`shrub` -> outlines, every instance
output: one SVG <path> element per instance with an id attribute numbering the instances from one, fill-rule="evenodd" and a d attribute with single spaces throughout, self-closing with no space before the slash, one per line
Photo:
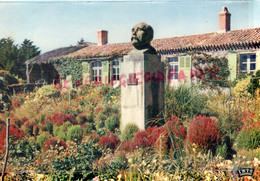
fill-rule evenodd
<path id="1" fill-rule="evenodd" d="M 19 83 L 19 81 L 17 77 L 13 75 L 8 71 L 4 70 L 0 70 L 0 75 L 2 78 L 3 76 L 7 84 L 8 85 L 15 84 Z"/>
<path id="2" fill-rule="evenodd" d="M 93 180 L 93 179 L 97 173 L 95 173 L 96 169 L 95 170 L 95 166 L 93 163 L 101 157 L 101 149 L 97 148 L 92 142 L 88 142 L 88 143 L 81 144 L 77 144 L 76 147 L 77 154 L 73 154 L 69 156 L 65 156 L 61 159 L 58 157 L 54 158 L 52 166 L 52 170 L 51 177 L 52 175 L 52 180 Z"/>
<path id="3" fill-rule="evenodd" d="M 240 99 L 240 97 L 249 98 L 251 97 L 251 95 L 248 91 L 250 86 L 250 81 L 252 77 L 250 76 L 245 77 L 247 78 L 242 79 L 239 81 L 237 83 L 233 89 L 232 88 L 232 93 L 235 97 L 239 97 Z"/>
<path id="4" fill-rule="evenodd" d="M 78 114 L 75 120 L 76 122 L 76 124 L 80 125 L 84 124 L 87 120 L 87 116 L 86 118 L 85 114 L 81 113 L 82 114 Z"/>
<path id="5" fill-rule="evenodd" d="M 84 137 L 85 136 L 89 134 L 90 134 L 93 129 L 93 123 L 85 122 L 87 123 L 82 124 L 81 127 Z"/>
<path id="6" fill-rule="evenodd" d="M 42 87 L 37 90 L 35 95 L 35 99 L 41 99 L 46 97 L 51 98 L 56 98 L 60 96 L 60 94 L 59 90 L 56 89 L 55 86 L 51 85 L 46 85 Z"/>
<path id="7" fill-rule="evenodd" d="M 52 125 L 51 121 L 47 120 L 45 121 L 44 122 L 45 127 L 46 125 L 46 129 L 51 135 L 53 132 L 53 123 Z"/>
<path id="8" fill-rule="evenodd" d="M 206 96 L 200 93 L 196 87 L 192 86 L 189 87 L 184 85 L 181 85 L 177 88 L 170 88 L 168 87 L 165 92 L 165 99 L 166 117 L 169 117 L 171 114 L 180 118 L 187 118 L 185 117 L 191 118 L 196 115 L 198 115 L 202 113 L 205 108 L 205 105 L 207 98 Z"/>
<path id="9" fill-rule="evenodd" d="M 72 126 L 74 125 L 70 122 L 66 122 L 61 126 L 54 126 L 54 129 L 53 133 L 55 138 L 66 140 L 67 138 L 68 129 Z"/>
<path id="10" fill-rule="evenodd" d="M 33 128 L 33 135 L 36 136 L 39 134 L 39 126 L 38 125 L 34 125 Z"/>
<path id="11" fill-rule="evenodd" d="M 47 140 L 46 140 L 43 145 L 43 149 L 46 150 L 51 149 L 51 147 L 56 148 L 62 147 L 67 148 L 67 146 L 65 142 L 63 141 L 65 140 L 59 140 L 55 138 L 51 138 Z"/>
<path id="12" fill-rule="evenodd" d="M 107 136 L 107 135 L 102 136 L 100 139 L 98 143 L 101 148 L 109 148 L 113 150 L 114 150 L 120 141 L 119 140 L 114 134 L 110 134 L 110 135 Z"/>
<path id="13" fill-rule="evenodd" d="M 114 105 L 112 106 L 106 105 L 104 108 L 99 111 L 98 110 L 98 114 L 96 114 L 94 118 L 96 129 L 97 129 L 101 128 L 105 126 L 105 120 L 109 117 L 115 115 L 118 119 L 119 121 L 120 114 L 118 105 Z"/>
<path id="14" fill-rule="evenodd" d="M 26 133 L 32 136 L 33 134 L 33 123 L 29 122 L 31 121 L 27 121 L 22 125 L 21 129 Z"/>
<path id="15" fill-rule="evenodd" d="M 168 135 L 171 133 L 175 136 L 180 137 L 178 138 L 186 139 L 187 135 L 187 132 L 183 125 L 178 121 L 180 121 L 179 118 L 175 117 L 176 116 L 171 116 L 171 117 L 166 123 L 164 126 L 165 130 L 166 130 Z"/>
<path id="16" fill-rule="evenodd" d="M 14 125 L 10 125 L 9 132 L 9 136 L 12 140 L 13 141 L 19 140 L 23 138 L 25 134 L 17 127 L 19 126 Z M 0 134 L 0 151 L 2 151 L 2 153 L 5 149 L 5 148 L 4 145 L 5 147 L 6 135 L 6 128 L 8 127 L 4 126 L 1 131 Z"/>
<path id="17" fill-rule="evenodd" d="M 38 145 L 42 148 L 45 141 L 49 139 L 50 137 L 51 139 L 51 134 L 48 132 L 43 132 L 38 136 L 37 137 L 37 141 Z"/>
<path id="18" fill-rule="evenodd" d="M 255 123 L 246 127 L 241 130 L 237 137 L 237 148 L 240 149 L 255 149 L 259 147 L 260 143 L 260 127 L 259 123 Z"/>
<path id="19" fill-rule="evenodd" d="M 24 122 L 21 122 L 23 121 L 15 117 L 14 117 L 10 119 L 10 124 L 14 124 L 18 126 L 19 127 L 21 127 Z"/>
<path id="20" fill-rule="evenodd" d="M 83 134 L 82 130 L 80 126 L 81 125 L 74 125 L 76 126 L 71 126 L 68 130 L 67 138 L 68 140 L 80 142 L 82 140 Z"/>
<path id="21" fill-rule="evenodd" d="M 68 121 L 72 123 L 73 124 L 75 124 L 75 120 L 74 115 L 70 114 L 65 114 L 61 112 L 62 113 L 57 113 L 52 116 L 51 118 L 51 122 L 55 125 L 61 125 L 66 122 Z"/>
<path id="22" fill-rule="evenodd" d="M 225 159 L 227 158 L 228 152 L 228 148 L 225 142 L 223 145 L 218 145 L 216 150 L 216 154 L 220 156 Z"/>
<path id="23" fill-rule="evenodd" d="M 131 140 L 139 129 L 137 125 L 136 124 L 128 123 L 123 131 L 121 135 L 122 139 L 123 140 L 127 140 L 125 141 Z"/>
<path id="24" fill-rule="evenodd" d="M 92 133 L 84 137 L 85 138 L 81 141 L 84 143 L 92 142 L 93 143 L 98 143 L 100 139 L 100 135 L 99 134 L 95 132 L 96 133 Z"/>
<path id="25" fill-rule="evenodd" d="M 194 143 L 200 148 L 204 150 L 209 150 L 207 149 L 213 150 L 215 149 L 221 138 L 221 135 L 217 125 L 216 125 L 212 119 L 212 118 L 204 116 L 197 116 L 192 119 L 189 124 L 188 137 L 188 142 L 192 144 L 193 143 Z"/>
<path id="26" fill-rule="evenodd" d="M 105 128 L 107 128 L 107 129 L 112 131 L 116 128 L 119 128 L 119 119 L 114 115 L 111 116 L 105 120 Z"/>

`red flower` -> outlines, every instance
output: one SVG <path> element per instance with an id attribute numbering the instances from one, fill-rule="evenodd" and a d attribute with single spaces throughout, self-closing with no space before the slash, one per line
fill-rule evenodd
<path id="1" fill-rule="evenodd" d="M 79 100 L 79 97 L 75 98 L 78 100 Z"/>
<path id="2" fill-rule="evenodd" d="M 75 105 L 75 108 L 78 108 L 78 105 Z"/>
<path id="3" fill-rule="evenodd" d="M 107 134 L 108 133 L 111 131 L 107 130 Z"/>
<path id="4" fill-rule="evenodd" d="M 22 95 L 23 94 L 19 94 L 20 98 Z"/>
<path id="5" fill-rule="evenodd" d="M 82 96 L 81 99 L 84 99 L 84 96 Z"/>

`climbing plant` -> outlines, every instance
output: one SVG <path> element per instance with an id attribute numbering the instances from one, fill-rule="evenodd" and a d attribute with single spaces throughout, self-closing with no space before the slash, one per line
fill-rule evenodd
<path id="1" fill-rule="evenodd" d="M 62 79 L 66 79 L 66 76 L 71 75 L 72 79 L 72 82 L 74 86 L 76 82 L 81 82 L 82 76 L 82 69 L 81 62 L 72 58 L 59 58 L 61 59 L 53 60 L 53 62 L 57 70 Z"/>
<path id="2" fill-rule="evenodd" d="M 192 73 L 192 77 L 197 79 L 201 83 L 200 85 L 205 88 L 209 88 L 214 89 L 219 86 L 223 87 L 228 86 L 228 77 L 230 73 L 229 71 L 227 58 L 223 57 L 215 57 L 209 54 L 197 52 L 193 54 L 192 60 L 193 66 L 195 69 Z"/>

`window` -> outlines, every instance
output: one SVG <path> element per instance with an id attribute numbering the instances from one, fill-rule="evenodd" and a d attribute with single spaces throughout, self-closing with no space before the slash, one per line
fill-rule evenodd
<path id="1" fill-rule="evenodd" d="M 240 54 L 240 69 L 239 73 L 242 74 L 250 73 L 254 73 L 256 69 L 256 54 Z"/>
<path id="2" fill-rule="evenodd" d="M 102 78 L 101 80 L 102 76 L 102 62 L 100 61 L 96 61 L 92 63 L 92 81 L 101 82 Z"/>
<path id="3" fill-rule="evenodd" d="M 170 57 L 169 59 L 168 57 L 169 65 L 169 78 L 172 79 L 177 79 L 178 81 L 178 74 L 179 68 L 178 61 L 178 57 Z"/>
<path id="4" fill-rule="evenodd" d="M 119 75 L 120 77 L 119 70 L 119 61 L 113 61 L 112 64 L 112 76 L 113 80 L 119 80 Z"/>

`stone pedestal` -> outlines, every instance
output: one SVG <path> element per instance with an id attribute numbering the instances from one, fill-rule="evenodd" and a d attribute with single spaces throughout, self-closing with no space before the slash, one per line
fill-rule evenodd
<path id="1" fill-rule="evenodd" d="M 160 60 L 160 56 L 152 54 L 135 53 L 124 56 L 124 60 L 121 64 L 121 79 L 125 78 L 124 79 L 125 84 L 121 84 L 121 122 L 120 127 L 122 132 L 128 123 L 132 123 L 137 125 L 140 129 L 144 129 L 148 126 L 150 121 L 158 117 L 158 116 L 164 109 L 164 68 L 163 64 Z"/>

